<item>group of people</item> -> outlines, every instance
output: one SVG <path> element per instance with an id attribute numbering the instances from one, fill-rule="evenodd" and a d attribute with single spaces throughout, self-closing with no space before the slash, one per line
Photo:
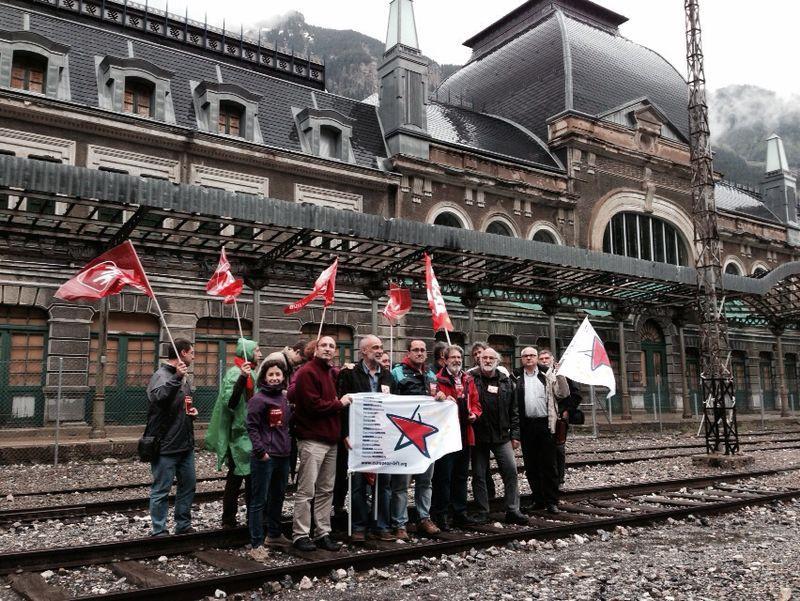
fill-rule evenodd
<path id="1" fill-rule="evenodd" d="M 437 401 L 456 403 L 463 448 L 438 459 L 422 474 L 399 475 L 354 473 L 351 480 L 352 541 L 409 539 L 408 499 L 410 482 L 414 480 L 415 530 L 430 537 L 450 528 L 475 526 L 489 520 L 489 498 L 495 495 L 489 456 L 495 457 L 503 483 L 505 521 L 515 524 L 528 524 L 524 511 L 558 512 L 558 490 L 563 479 L 565 426 L 581 400 L 575 386 L 557 372 L 549 349 L 523 348 L 521 369 L 513 374 L 501 366 L 498 351 L 478 342 L 472 346 L 472 369 L 466 369 L 462 347 L 437 343 L 432 364 L 428 364 L 428 348 L 424 340 L 409 340 L 404 360 L 393 367 L 379 337 L 370 334 L 361 338 L 357 363 L 336 366 L 337 342 L 329 336 L 264 356 L 256 341 L 240 338 L 234 361 L 224 375 L 206 435 L 205 447 L 217 454 L 217 469 L 227 469 L 222 516 L 222 527 L 236 527 L 239 495 L 243 485 L 253 559 L 266 560 L 268 546 L 292 544 L 298 551 L 337 550 L 342 546 L 331 537 L 331 514 L 343 511 L 348 488 L 349 410 L 353 394 L 367 392 L 433 396 Z M 158 438 L 161 450 L 151 464 L 153 479 L 150 501 L 153 537 L 167 534 L 167 499 L 173 480 L 178 480 L 175 507 L 175 534 L 192 532 L 191 509 L 195 486 L 193 421 L 197 415 L 186 376 L 195 354 L 190 341 L 176 338 L 165 363 L 153 374 L 148 389 L 149 411 L 145 434 Z M 281 521 L 287 484 L 297 466 L 291 541 L 282 534 Z M 534 503 L 521 509 L 515 450 L 520 448 Z M 467 513 L 469 473 L 477 512 Z"/>

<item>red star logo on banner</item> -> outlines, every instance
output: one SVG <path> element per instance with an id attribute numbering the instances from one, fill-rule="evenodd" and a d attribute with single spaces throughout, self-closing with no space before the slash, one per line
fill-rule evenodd
<path id="1" fill-rule="evenodd" d="M 395 450 L 399 450 L 412 445 L 423 455 L 427 458 L 431 458 L 427 446 L 427 438 L 439 431 L 436 427 L 415 419 L 414 418 L 419 408 L 419 405 L 414 411 L 411 418 L 393 414 L 387 414 L 387 416 L 394 425 L 400 430 L 401 435 L 396 445 Z"/>
<path id="2" fill-rule="evenodd" d="M 611 366 L 609 358 L 604 346 L 598 337 L 595 337 L 593 343 L 591 355 L 591 369 L 593 371 L 602 366 Z"/>

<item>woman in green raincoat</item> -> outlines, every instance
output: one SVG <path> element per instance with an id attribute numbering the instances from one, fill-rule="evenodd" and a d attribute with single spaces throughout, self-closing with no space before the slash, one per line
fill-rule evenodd
<path id="1" fill-rule="evenodd" d="M 250 458 L 252 447 L 246 428 L 247 402 L 254 392 L 255 368 L 261 360 L 262 354 L 256 342 L 241 337 L 237 342 L 235 364 L 226 371 L 212 414 L 205 441 L 205 448 L 217 454 L 217 470 L 221 470 L 223 465 L 227 465 L 228 469 L 223 500 L 222 527 L 235 527 L 239 493 L 242 483 L 245 482 L 245 504 L 250 505 Z"/>

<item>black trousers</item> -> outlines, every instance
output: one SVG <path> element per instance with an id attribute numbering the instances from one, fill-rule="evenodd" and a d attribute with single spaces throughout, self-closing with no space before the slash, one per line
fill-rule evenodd
<path id="1" fill-rule="evenodd" d="M 336 513 L 340 512 L 344 510 L 348 489 L 348 481 L 347 477 L 348 465 L 348 450 L 346 446 L 343 442 L 339 442 L 337 450 L 336 469 L 333 497 L 333 508 Z"/>
<path id="2" fill-rule="evenodd" d="M 543 506 L 557 503 L 559 483 L 557 463 L 557 450 L 554 437 L 549 429 L 547 418 L 530 418 L 522 417 L 520 421 L 521 429 L 521 441 L 525 471 L 532 493 L 535 506 Z"/>
<path id="3" fill-rule="evenodd" d="M 238 500 L 241 487 L 244 482 L 245 488 L 245 502 L 248 509 L 250 505 L 251 491 L 250 476 L 241 476 L 235 474 L 235 465 L 229 454 L 227 459 L 228 471 L 226 478 L 223 500 L 222 524 L 227 525 L 235 525 L 237 520 Z"/>

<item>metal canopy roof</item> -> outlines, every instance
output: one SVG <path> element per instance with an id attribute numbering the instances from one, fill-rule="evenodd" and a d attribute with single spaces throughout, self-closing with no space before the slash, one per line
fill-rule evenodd
<path id="1" fill-rule="evenodd" d="M 322 207 L 102 171 L 37 160 L 0 156 L 0 242 L 5 253 L 26 258 L 37 252 L 51 258 L 77 262 L 87 261 L 100 251 L 129 237 L 138 247 L 144 263 L 157 272 L 176 269 L 187 277 L 205 277 L 215 268 L 220 247 L 225 244 L 229 257 L 250 286 L 258 289 L 276 281 L 307 286 L 334 257 L 339 257 L 338 284 L 344 288 L 382 295 L 387 280 L 401 280 L 411 287 L 424 287 L 424 270 L 420 258 L 425 249 L 432 254 L 436 273 L 445 294 L 466 300 L 491 299 L 612 310 L 622 305 L 634 311 L 654 306 L 694 307 L 696 293 L 695 269 L 639 260 L 582 249 Z M 793 327 L 800 314 L 797 286 L 800 261 L 779 267 L 761 279 L 724 275 L 723 280 L 730 318 L 744 325 L 764 325 L 779 322 Z"/>

